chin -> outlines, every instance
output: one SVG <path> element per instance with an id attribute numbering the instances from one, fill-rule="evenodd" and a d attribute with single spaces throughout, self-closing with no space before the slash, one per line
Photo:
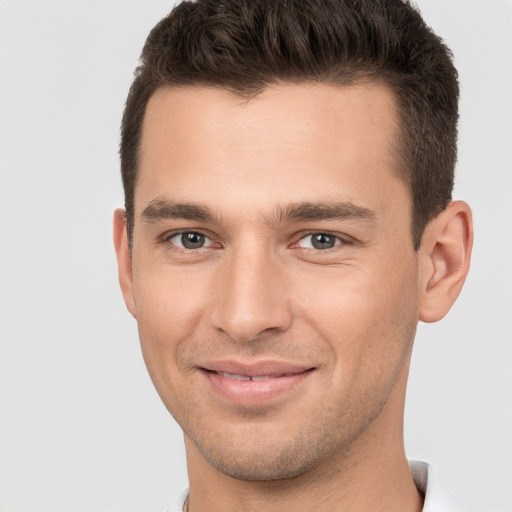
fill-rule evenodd
<path id="1" fill-rule="evenodd" d="M 288 453 L 288 450 L 282 450 L 280 454 L 272 453 L 254 453 L 255 451 L 251 449 L 251 453 L 237 453 L 232 450 L 230 454 L 216 452 L 212 453 L 202 453 L 206 460 L 216 469 L 222 473 L 235 479 L 247 481 L 274 481 L 298 477 L 313 468 L 316 464 L 308 458 L 302 457 L 298 457 L 294 454 Z"/>
<path id="2" fill-rule="evenodd" d="M 343 446 L 339 446 L 339 441 L 332 438 L 315 435 L 309 435 L 305 432 L 287 438 L 285 433 L 281 432 L 277 435 L 269 435 L 269 432 L 262 432 L 255 428 L 253 432 L 226 432 L 216 435 L 211 432 L 207 437 L 188 435 L 204 460 L 219 472 L 236 479 L 247 481 L 274 481 L 295 478 L 325 463 L 334 453 L 343 451 Z"/>

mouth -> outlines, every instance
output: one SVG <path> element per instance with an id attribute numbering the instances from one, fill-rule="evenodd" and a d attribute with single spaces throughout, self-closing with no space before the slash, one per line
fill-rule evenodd
<path id="1" fill-rule="evenodd" d="M 255 375 L 253 376 L 224 372 L 209 370 L 205 370 L 225 378 L 240 381 L 252 381 L 254 382 L 294 376 L 298 374 L 292 372 L 284 373 L 277 373 L 266 375 Z"/>
<path id="2" fill-rule="evenodd" d="M 201 372 L 206 378 L 209 390 L 216 399 L 235 405 L 250 407 L 268 405 L 292 397 L 299 387 L 303 387 L 311 378 L 316 368 L 314 367 L 274 361 L 259 362 L 254 364 L 243 364 L 236 362 L 220 361 L 211 363 L 200 368 Z"/>

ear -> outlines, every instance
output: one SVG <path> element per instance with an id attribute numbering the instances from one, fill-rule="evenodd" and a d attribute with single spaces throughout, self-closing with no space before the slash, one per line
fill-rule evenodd
<path id="1" fill-rule="evenodd" d="M 133 284 L 132 261 L 129 247 L 126 220 L 126 213 L 124 209 L 120 208 L 114 211 L 113 225 L 114 243 L 117 257 L 119 281 L 125 303 L 130 313 L 136 318 L 136 310 L 133 291 Z"/>
<path id="2" fill-rule="evenodd" d="M 472 216 L 470 207 L 462 201 L 458 201 L 450 203 L 447 208 L 429 223 L 423 235 L 419 252 L 420 270 L 419 274 L 420 284 L 420 298 L 419 319 L 424 322 L 435 322 L 443 318 L 448 312 L 460 293 L 469 269 L 473 238 Z"/>

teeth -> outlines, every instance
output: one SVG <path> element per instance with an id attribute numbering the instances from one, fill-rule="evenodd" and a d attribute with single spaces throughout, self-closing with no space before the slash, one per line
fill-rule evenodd
<path id="1" fill-rule="evenodd" d="M 248 381 L 252 379 L 248 376 L 239 375 L 235 374 L 231 374 L 226 372 L 216 372 L 217 374 L 230 379 L 242 381 Z"/>
<path id="2" fill-rule="evenodd" d="M 279 376 L 254 376 L 250 378 L 252 379 L 250 380 L 254 381 L 258 381 L 267 380 L 272 378 L 276 378 Z"/>
<path id="3" fill-rule="evenodd" d="M 290 375 L 288 374 L 271 375 L 251 376 L 241 375 L 224 372 L 215 372 L 217 374 L 230 379 L 242 381 L 261 381 L 280 377 Z"/>

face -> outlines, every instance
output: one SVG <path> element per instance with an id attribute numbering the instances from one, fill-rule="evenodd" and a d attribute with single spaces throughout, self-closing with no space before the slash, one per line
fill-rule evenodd
<path id="1" fill-rule="evenodd" d="M 418 318 L 418 263 L 411 239 L 411 204 L 406 186 L 395 174 L 392 146 L 396 133 L 393 93 L 380 84 L 345 87 L 322 85 L 272 86 L 250 101 L 213 88 L 159 89 L 149 101 L 143 127 L 140 169 L 135 195 L 135 218 L 130 286 L 124 288 L 127 305 L 137 320 L 144 358 L 154 383 L 165 405 L 183 428 L 187 445 L 215 469 L 240 479 L 275 479 L 299 475 L 345 454 L 370 432 L 399 423 L 409 356 Z"/>

